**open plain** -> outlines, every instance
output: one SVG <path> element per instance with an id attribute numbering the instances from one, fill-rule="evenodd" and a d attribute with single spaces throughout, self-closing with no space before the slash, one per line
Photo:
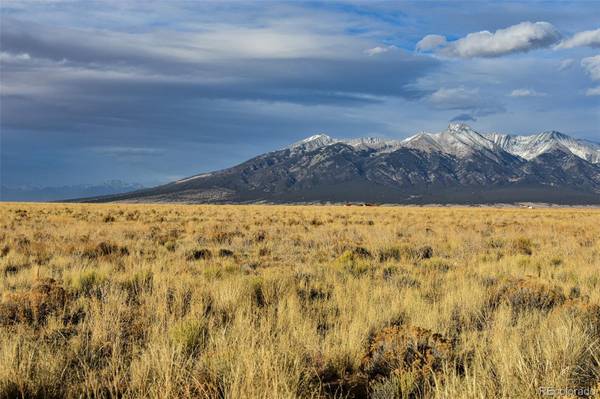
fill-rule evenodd
<path id="1" fill-rule="evenodd" d="M 542 389 L 579 389 L 591 394 L 600 390 L 600 209 L 526 209 L 313 206 L 241 206 L 22 204 L 0 204 L 0 398 L 54 398 L 71 397 L 178 398 L 438 397 L 442 398 L 536 397 Z"/>

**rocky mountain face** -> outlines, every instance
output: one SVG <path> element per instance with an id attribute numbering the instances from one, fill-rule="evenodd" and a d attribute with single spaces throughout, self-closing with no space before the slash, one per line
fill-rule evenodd
<path id="1" fill-rule="evenodd" d="M 482 134 L 463 124 L 450 124 L 445 131 L 438 133 L 420 133 L 401 141 L 372 138 L 341 140 L 322 134 L 309 137 L 286 148 L 258 156 L 232 168 L 194 176 L 157 187 L 126 194 L 87 199 L 96 202 L 106 201 L 216 203 L 271 202 L 279 203 L 294 202 L 454 203 L 478 203 L 531 201 L 570 204 L 600 204 L 600 145 L 581 140 L 556 132 L 547 132 L 530 136 L 516 136 L 494 133 Z"/>

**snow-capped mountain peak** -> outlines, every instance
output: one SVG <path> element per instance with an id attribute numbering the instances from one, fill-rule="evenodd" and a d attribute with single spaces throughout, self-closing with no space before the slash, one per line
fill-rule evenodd
<path id="1" fill-rule="evenodd" d="M 485 154 L 487 157 L 497 158 L 498 148 L 496 144 L 484 136 L 467 125 L 462 123 L 451 123 L 445 131 L 438 133 L 429 135 L 437 144 L 441 149 L 441 151 L 447 153 L 460 157 L 468 156 L 476 152 Z"/>
<path id="2" fill-rule="evenodd" d="M 310 151 L 333 144 L 340 143 L 348 145 L 357 149 L 365 150 L 386 151 L 390 151 L 399 148 L 402 143 L 398 140 L 389 140 L 378 137 L 366 137 L 350 139 L 341 139 L 333 138 L 325 134 L 318 134 L 306 138 L 291 145 L 287 148 L 294 150 Z"/>
<path id="3" fill-rule="evenodd" d="M 428 133 L 422 132 L 407 138 L 402 141 L 402 144 L 404 147 L 411 148 L 427 152 L 437 151 L 438 152 L 442 152 L 445 150 L 443 148 L 433 136 L 433 135 Z"/>
<path id="4" fill-rule="evenodd" d="M 474 130 L 468 125 L 464 123 L 453 122 L 448 125 L 447 131 L 456 132 L 474 132 Z"/>
<path id="5" fill-rule="evenodd" d="M 492 142 L 481 134 L 473 129 L 469 126 L 463 123 L 451 123 L 445 132 L 440 133 L 439 136 L 447 140 L 451 137 L 455 141 L 470 147 L 494 148 L 494 143 Z"/>
<path id="6" fill-rule="evenodd" d="M 345 144 L 359 150 L 369 150 L 377 154 L 395 151 L 400 148 L 409 148 L 427 152 L 440 152 L 462 158 L 477 154 L 499 161 L 511 155 L 525 159 L 530 160 L 542 154 L 558 148 L 564 151 L 569 152 L 591 163 L 600 164 L 600 144 L 577 139 L 557 131 L 546 131 L 538 134 L 523 136 L 498 133 L 480 133 L 465 123 L 450 123 L 445 131 L 437 133 L 428 133 L 422 132 L 403 140 L 394 140 L 375 137 L 368 137 L 349 139 L 337 139 L 321 133 L 306 138 L 289 146 L 293 152 L 302 151 L 312 151 L 322 147 L 338 143 Z"/>
<path id="7" fill-rule="evenodd" d="M 321 133 L 309 137 L 302 140 L 301 143 L 306 143 L 316 141 L 330 141 L 331 139 L 331 137 L 325 134 Z"/>
<path id="8" fill-rule="evenodd" d="M 504 150 L 512 154 L 528 160 L 532 159 L 542 154 L 557 148 L 566 150 L 579 157 L 591 163 L 600 163 L 600 145 L 583 140 L 579 140 L 562 133 L 555 131 L 547 131 L 538 134 L 522 136 L 494 133 L 487 134 L 486 137 L 494 142 Z"/>
<path id="9" fill-rule="evenodd" d="M 312 143 L 319 144 L 328 144 L 334 142 L 335 140 L 326 134 L 322 133 L 314 135 L 313 135 L 302 140 L 292 145 L 292 146 L 296 145 L 300 145 Z"/>
<path id="10" fill-rule="evenodd" d="M 333 144 L 339 141 L 323 133 L 313 135 L 297 142 L 286 148 L 293 150 L 300 150 L 309 151 Z"/>
<path id="11" fill-rule="evenodd" d="M 551 131 L 529 136 L 515 136 L 498 133 L 483 134 L 464 124 L 452 124 L 440 133 L 420 133 L 401 141 L 374 137 L 345 140 L 338 139 L 322 134 L 311 136 L 287 148 L 263 154 L 230 168 L 198 175 L 162 186 L 124 195 L 110 196 L 110 200 L 146 199 L 158 201 L 236 202 L 260 201 L 276 202 L 346 202 L 437 203 L 510 202 L 537 201 L 580 204 L 600 204 L 600 145 L 573 138 L 558 132 Z"/>
<path id="12" fill-rule="evenodd" d="M 360 145 L 373 146 L 377 146 L 385 143 L 387 141 L 383 139 L 378 137 L 362 137 L 364 138 L 359 138 L 347 140 L 346 142 L 350 145 Z"/>
<path id="13" fill-rule="evenodd" d="M 366 138 L 361 138 L 345 140 L 343 142 L 355 148 L 363 150 L 374 150 L 377 152 L 390 152 L 395 150 L 401 147 L 402 145 L 401 141 L 397 140 L 391 140 L 378 137 L 364 137 Z"/>

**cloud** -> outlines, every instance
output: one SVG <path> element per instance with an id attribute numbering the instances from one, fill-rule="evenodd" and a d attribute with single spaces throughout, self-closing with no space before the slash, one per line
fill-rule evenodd
<path id="1" fill-rule="evenodd" d="M 573 36 L 567 39 L 560 42 L 555 48 L 558 49 L 570 49 L 570 48 L 587 46 L 596 48 L 600 47 L 600 28 L 595 30 L 591 30 L 579 32 Z"/>
<path id="2" fill-rule="evenodd" d="M 31 58 L 28 53 L 13 54 L 6 52 L 0 51 L 0 63 L 21 62 L 25 61 L 29 61 Z"/>
<path id="3" fill-rule="evenodd" d="M 85 28 L 72 21 L 37 23 L 3 15 L 0 30 L 2 43 L 0 95 L 2 143 L 0 158 L 1 180 L 7 184 L 23 181 L 47 183 L 100 181 L 113 175 L 136 181 L 154 180 L 157 175 L 187 175 L 228 166 L 282 146 L 316 130 L 339 131 L 355 133 L 388 129 L 385 124 L 368 116 L 371 106 L 384 107 L 387 101 L 415 102 L 431 93 L 413 84 L 441 65 L 439 60 L 402 51 L 389 51 L 381 56 L 367 57 L 362 50 L 375 47 L 382 40 L 353 36 L 345 33 L 346 26 L 332 28 L 315 16 L 308 22 L 279 18 L 275 21 L 254 21 L 242 26 L 230 23 L 228 18 L 221 19 L 197 26 L 174 22 L 174 26 L 141 25 L 132 32 L 130 25 L 91 25 Z M 256 48 L 240 50 L 233 42 L 236 36 L 252 35 L 257 40 L 244 40 Z M 292 40 L 290 49 L 280 49 L 294 32 L 306 39 L 302 45 Z M 148 148 L 166 149 L 164 155 Z M 184 17 L 196 22 L 197 14 Z M 258 37 L 275 39 L 261 43 Z"/>
<path id="4" fill-rule="evenodd" d="M 415 53 L 404 52 L 429 33 L 444 33 L 452 43 L 472 32 L 505 28 L 521 21 L 557 21 L 566 32 L 577 32 L 597 25 L 591 3 L 559 4 L 459 3 L 435 12 L 418 4 L 404 3 L 234 2 L 158 2 L 146 7 L 133 2 L 8 2 L 3 2 L 0 26 L 2 80 L 0 84 L 2 147 L 0 155 L 0 177 L 4 184 L 27 183 L 57 184 L 101 181 L 114 176 L 128 180 L 147 182 L 222 168 L 319 131 L 328 131 L 333 135 L 406 135 L 422 129 L 435 130 L 452 117 L 484 119 L 482 115 L 503 111 L 503 103 L 515 99 L 505 96 L 514 88 L 532 88 L 554 94 L 538 101 L 520 101 L 508 117 L 502 114 L 485 117 L 487 127 L 512 131 L 558 129 L 574 132 L 593 132 L 598 119 L 592 110 L 598 97 L 585 97 L 585 89 L 595 86 L 584 73 L 564 73 L 557 80 L 557 68 L 564 55 L 560 52 L 536 53 L 526 57 L 486 58 L 452 62 L 418 52 L 438 52 L 449 45 L 443 36 L 423 41 Z M 452 98 L 430 95 L 440 89 L 458 89 Z M 365 50 L 378 48 L 387 49 L 369 57 Z M 154 153 L 147 148 L 165 149 L 165 154 Z M 124 160 L 135 159 L 135 165 Z"/>
<path id="5" fill-rule="evenodd" d="M 586 95 L 587 96 L 600 96 L 600 86 L 597 87 L 588 89 L 587 88 Z"/>
<path id="6" fill-rule="evenodd" d="M 391 50 L 383 56 L 365 57 L 362 51 L 368 42 L 372 47 L 374 42 L 348 36 L 343 40 L 330 32 L 314 31 L 311 35 L 323 37 L 300 49 L 297 45 L 293 57 L 289 54 L 276 57 L 264 48 L 239 53 L 235 50 L 217 49 L 205 30 L 218 28 L 207 26 L 200 32 L 186 32 L 155 30 L 133 33 L 57 27 L 28 23 L 5 23 L 1 24 L 2 50 L 2 129 L 72 131 L 127 129 L 151 132 L 162 129 L 193 132 L 198 124 L 197 107 L 217 107 L 219 100 L 238 102 L 290 103 L 305 106 L 332 106 L 355 107 L 382 103 L 389 98 L 400 98 L 412 101 L 426 97 L 431 91 L 417 88 L 414 83 L 439 66 L 440 61 L 426 56 Z M 255 37 L 286 37 L 298 27 L 261 26 Z M 220 37 L 232 37 L 241 31 L 238 27 L 223 24 L 218 27 Z M 275 40 L 274 50 L 280 48 L 280 42 Z M 223 130 L 223 126 L 214 126 L 215 131 Z M 339 51 L 331 51 L 339 46 L 343 48 Z"/>
<path id="7" fill-rule="evenodd" d="M 468 108 L 477 101 L 475 101 L 479 96 L 479 89 L 467 89 L 463 87 L 459 87 L 455 88 L 441 88 L 430 95 L 430 102 L 435 105 L 445 109 L 455 109 Z"/>
<path id="8" fill-rule="evenodd" d="M 378 46 L 366 50 L 364 51 L 367 55 L 372 56 L 383 53 L 390 51 L 388 47 L 384 47 Z"/>
<path id="9" fill-rule="evenodd" d="M 334 51 L 338 55 L 350 55 L 358 45 L 365 46 L 372 43 L 358 39 L 353 40 L 342 32 L 305 29 L 273 23 L 256 26 L 249 26 L 207 22 L 198 28 L 177 30 L 153 30 L 142 32 L 133 32 L 93 28 L 70 28 L 39 23 L 3 16 L 0 32 L 3 40 L 2 50 L 10 53 L 23 52 L 33 57 L 84 62 L 130 61 L 159 62 L 167 57 L 175 62 L 194 62 L 243 58 L 293 59 L 299 57 L 326 57 Z M 86 38 L 85 43 L 74 40 L 77 35 Z"/>
<path id="10" fill-rule="evenodd" d="M 465 122 L 470 121 L 474 122 L 478 120 L 473 116 L 469 114 L 465 113 L 464 113 L 462 114 L 457 115 L 450 120 L 450 122 Z"/>
<path id="11" fill-rule="evenodd" d="M 485 31 L 470 33 L 466 36 L 455 41 L 446 42 L 442 35 L 429 35 L 423 38 L 419 43 L 424 42 L 426 48 L 436 43 L 439 48 L 438 52 L 442 55 L 460 58 L 489 57 L 497 57 L 514 53 L 525 52 L 536 49 L 549 47 L 559 41 L 561 36 L 557 29 L 551 24 L 547 22 L 537 22 L 533 23 L 527 21 L 493 32 Z"/>
<path id="12" fill-rule="evenodd" d="M 166 151 L 163 149 L 158 148 L 140 147 L 129 147 L 110 146 L 106 147 L 101 147 L 91 148 L 95 152 L 101 154 L 113 156 L 119 158 L 141 157 L 154 156 L 158 156 L 163 155 Z"/>
<path id="13" fill-rule="evenodd" d="M 456 87 L 454 88 L 441 88 L 430 95 L 428 101 L 433 108 L 439 110 L 458 110 L 469 111 L 470 115 L 479 116 L 484 116 L 492 114 L 499 113 L 504 111 L 504 106 L 500 104 L 491 98 L 482 96 L 478 88 L 470 89 L 463 87 Z"/>
<path id="14" fill-rule="evenodd" d="M 574 59 L 568 58 L 570 59 L 565 59 L 560 62 L 558 69 L 559 71 L 563 71 L 568 69 L 572 67 L 574 65 L 575 61 Z"/>
<path id="15" fill-rule="evenodd" d="M 600 80 L 600 55 L 584 58 L 582 58 L 581 65 L 586 71 L 592 80 L 595 81 Z"/>
<path id="16" fill-rule="evenodd" d="M 445 37 L 441 35 L 430 34 L 426 36 L 422 39 L 416 44 L 416 51 L 430 51 L 435 49 L 441 46 L 446 45 L 447 42 Z"/>
<path id="17" fill-rule="evenodd" d="M 582 67 L 590 77 L 591 81 L 596 81 L 600 80 L 600 54 L 595 56 L 588 57 L 581 59 L 581 65 Z M 587 89 L 586 96 L 595 96 L 600 95 L 600 87 L 596 87 Z"/>
<path id="18" fill-rule="evenodd" d="M 250 29 L 224 25 L 216 27 L 207 26 L 200 32 L 157 31 L 134 33 L 51 27 L 17 22 L 2 23 L 3 54 L 12 61 L 3 65 L 3 80 L 10 83 L 10 93 L 15 96 L 45 89 L 50 97 L 65 93 L 85 95 L 82 90 L 100 97 L 123 96 L 123 90 L 128 87 L 135 92 L 160 95 L 159 90 L 179 96 L 244 100 L 280 101 L 307 104 L 368 104 L 381 101 L 381 97 L 420 98 L 428 93 L 407 87 L 440 63 L 429 57 L 391 50 L 396 47 L 370 47 L 373 54 L 389 51 L 389 56 L 364 58 L 360 53 L 367 40 L 325 32 L 299 32 L 295 39 L 296 27 L 262 26 Z M 238 36 L 245 39 L 242 51 L 233 43 Z M 28 54 L 27 62 L 18 58 L 18 54 Z"/>
<path id="19" fill-rule="evenodd" d="M 538 92 L 534 90 L 530 89 L 514 89 L 510 94 L 511 97 L 535 97 L 544 96 L 547 94 L 540 92 Z"/>

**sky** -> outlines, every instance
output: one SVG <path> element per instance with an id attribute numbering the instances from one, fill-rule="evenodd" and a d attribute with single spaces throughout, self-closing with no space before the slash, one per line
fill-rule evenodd
<path id="1" fill-rule="evenodd" d="M 320 132 L 339 138 L 371 136 L 400 139 L 421 131 L 440 132 L 452 121 L 466 122 L 478 131 L 526 134 L 555 130 L 580 138 L 600 141 L 600 5 L 596 2 L 404 2 L 134 1 L 1 1 L 0 8 L 0 183 L 5 186 L 94 184 L 113 179 L 150 185 L 227 167 Z"/>

